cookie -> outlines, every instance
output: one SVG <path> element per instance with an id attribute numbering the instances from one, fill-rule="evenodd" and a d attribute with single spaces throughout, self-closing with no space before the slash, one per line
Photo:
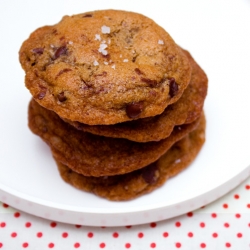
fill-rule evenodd
<path id="1" fill-rule="evenodd" d="M 152 20 L 140 14 L 131 12 L 112 10 L 104 10 L 90 12 L 72 16 L 65 16 L 58 24 L 42 27 L 33 32 L 20 48 L 19 55 L 20 62 L 26 74 L 24 82 L 34 98 L 40 105 L 57 113 L 60 117 L 90 125 L 108 125 L 157 115 L 162 113 L 167 106 L 177 101 L 190 82 L 191 74 L 191 67 L 186 56 L 166 31 Z"/>
<path id="2" fill-rule="evenodd" d="M 87 177 L 73 171 L 65 165 L 57 161 L 58 170 L 63 180 L 68 183 L 77 188 L 94 194 L 109 200 L 115 201 L 130 200 L 140 196 L 144 194 L 149 193 L 163 185 L 166 181 L 168 179 L 174 176 L 190 165 L 190 164 L 199 152 L 205 140 L 205 120 L 204 116 L 197 129 L 190 133 L 184 138 L 177 142 L 157 161 L 143 168 L 124 175 L 97 177 Z"/>
<path id="3" fill-rule="evenodd" d="M 134 141 L 139 142 L 158 141 L 169 136 L 172 131 L 174 126 L 192 122 L 198 118 L 202 111 L 205 98 L 207 93 L 208 81 L 206 74 L 204 72 L 192 57 L 188 51 L 183 50 L 189 60 L 192 69 L 191 80 L 188 86 L 179 100 L 173 104 L 168 106 L 162 114 L 152 117 L 139 119 L 132 121 L 110 125 L 95 125 L 91 126 L 86 124 L 65 120 L 78 129 L 95 134 L 109 137 L 120 138 L 125 138 Z"/>
<path id="4" fill-rule="evenodd" d="M 158 142 L 139 143 L 130 141 L 126 139 L 104 137 L 91 134 L 83 131 L 79 131 L 69 124 L 65 122 L 55 113 L 40 106 L 36 101 L 32 100 L 29 107 L 29 126 L 31 130 L 49 144 L 56 160 L 68 166 L 74 171 L 85 175 L 86 176 L 108 176 L 127 173 L 143 167 L 157 160 L 161 156 L 177 141 L 183 138 L 188 133 L 195 129 L 199 123 L 199 119 L 192 123 L 180 126 L 176 126 L 170 136 Z"/>

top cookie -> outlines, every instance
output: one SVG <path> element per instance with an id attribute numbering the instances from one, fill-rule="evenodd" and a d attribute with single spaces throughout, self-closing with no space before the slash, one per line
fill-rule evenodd
<path id="1" fill-rule="evenodd" d="M 63 118 L 91 125 L 105 124 L 107 125 L 156 115 L 162 113 L 166 107 L 179 99 L 190 81 L 191 75 L 191 68 L 187 58 L 166 31 L 149 18 L 136 13 L 113 10 L 102 10 L 71 16 L 66 16 L 56 25 L 42 27 L 33 32 L 21 47 L 19 54 L 21 64 L 26 73 L 25 84 L 38 103 L 46 108 L 54 111 Z"/>

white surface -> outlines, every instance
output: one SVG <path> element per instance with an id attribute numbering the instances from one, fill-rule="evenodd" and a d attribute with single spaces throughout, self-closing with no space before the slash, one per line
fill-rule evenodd
<path id="1" fill-rule="evenodd" d="M 1 1 L 0 6 L 0 46 L 1 50 L 0 63 L 1 72 L 0 77 L 1 84 L 0 105 L 0 200 L 27 212 L 43 217 L 70 223 L 98 226 L 100 225 L 113 226 L 144 223 L 169 218 L 199 207 L 212 201 L 224 194 L 250 175 L 250 155 L 249 151 L 250 131 L 250 46 L 250 2 L 245 0 L 234 1 L 230 0 L 224 1 L 145 1 L 141 2 L 97 1 L 32 1 Z M 108 8 L 130 10 L 144 14 L 152 18 L 167 30 L 177 43 L 184 48 L 188 49 L 207 74 L 209 79 L 209 89 L 205 107 L 207 119 L 207 140 L 204 147 L 196 160 L 188 169 L 169 181 L 161 188 L 150 194 L 129 202 L 110 202 L 80 191 L 64 183 L 60 178 L 48 147 L 37 137 L 30 132 L 27 126 L 27 106 L 31 96 L 24 86 L 24 74 L 18 61 L 18 51 L 22 43 L 34 29 L 43 25 L 57 23 L 64 14 L 74 14 L 91 10 Z"/>

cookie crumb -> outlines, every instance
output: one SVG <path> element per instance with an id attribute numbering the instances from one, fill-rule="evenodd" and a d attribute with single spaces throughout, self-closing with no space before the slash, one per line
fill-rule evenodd
<path id="1" fill-rule="evenodd" d="M 105 25 L 101 27 L 101 30 L 103 34 L 109 34 L 110 32 L 110 27 L 109 27 Z"/>

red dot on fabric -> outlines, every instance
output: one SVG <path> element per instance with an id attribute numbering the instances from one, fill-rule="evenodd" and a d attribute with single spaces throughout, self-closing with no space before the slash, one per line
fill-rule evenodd
<path id="1" fill-rule="evenodd" d="M 30 226 L 31 228 L 31 223 L 29 222 L 28 221 L 25 225 L 25 227 L 29 228 Z"/>
<path id="2" fill-rule="evenodd" d="M 139 234 L 138 232 L 138 237 L 141 238 L 143 238 L 144 235 L 141 231 Z"/>
<path id="3" fill-rule="evenodd" d="M 150 244 L 151 249 L 152 248 L 155 248 L 156 246 L 156 242 L 155 244 L 154 242 Z"/>
<path id="4" fill-rule="evenodd" d="M 3 245 L 0 241 L 0 248 L 4 247 L 3 246 Z"/>
<path id="5" fill-rule="evenodd" d="M 126 248 L 130 248 L 131 246 L 131 244 L 130 243 L 126 243 L 125 246 Z"/>
<path id="6" fill-rule="evenodd" d="M 217 233 L 213 233 L 212 235 L 215 239 L 216 237 L 217 239 L 218 235 Z"/>
<path id="7" fill-rule="evenodd" d="M 234 197 L 235 199 L 239 199 L 239 195 L 237 194 L 235 194 Z"/>
<path id="8" fill-rule="evenodd" d="M 79 244 L 78 242 L 74 244 L 75 249 L 76 248 L 79 248 L 80 246 L 80 242 Z"/>
<path id="9" fill-rule="evenodd" d="M 192 217 L 193 215 L 193 213 L 192 212 L 188 212 L 187 215 L 188 217 Z"/>
<path id="10" fill-rule="evenodd" d="M 228 228 L 229 227 L 230 227 L 229 223 L 224 223 L 224 227 Z"/>
<path id="11" fill-rule="evenodd" d="M 201 243 L 200 246 L 202 248 L 206 248 L 206 244 L 205 243 Z"/>
<path id="12" fill-rule="evenodd" d="M 163 234 L 163 238 L 164 236 L 165 238 L 169 236 L 168 232 L 164 232 Z"/>
<path id="13" fill-rule="evenodd" d="M 247 207 L 250 208 L 250 204 L 247 204 Z"/>
<path id="14" fill-rule="evenodd" d="M 37 235 L 38 238 L 41 238 L 43 236 L 42 232 L 38 232 Z"/>
<path id="15" fill-rule="evenodd" d="M 131 225 L 127 225 L 126 228 L 128 228 L 128 229 L 132 227 Z"/>
<path id="16" fill-rule="evenodd" d="M 249 222 L 248 227 L 250 227 L 250 223 Z"/>
<path id="17" fill-rule="evenodd" d="M 53 248 L 54 247 L 54 243 L 49 243 L 48 246 L 49 248 Z"/>
<path id="18" fill-rule="evenodd" d="M 8 208 L 10 206 L 8 204 L 4 203 L 1 205 L 5 208 Z"/>
<path id="19" fill-rule="evenodd" d="M 238 212 L 235 216 L 236 218 L 240 218 L 241 216 Z"/>
<path id="20" fill-rule="evenodd" d="M 11 232 L 11 237 L 15 238 L 17 235 L 16 231 L 15 233 L 14 231 L 12 234 Z"/>
<path id="21" fill-rule="evenodd" d="M 14 217 L 18 218 L 19 216 L 20 218 L 20 213 L 19 212 L 15 212 L 14 215 Z"/>
<path id="22" fill-rule="evenodd" d="M 104 243 L 100 243 L 100 248 L 105 248 L 106 244 Z"/>
<path id="23" fill-rule="evenodd" d="M 0 227 L 4 228 L 6 225 L 6 223 L 5 222 L 1 222 L 0 225 Z"/>
<path id="24" fill-rule="evenodd" d="M 22 244 L 23 248 L 26 248 L 30 245 L 26 242 Z"/>
<path id="25" fill-rule="evenodd" d="M 216 218 L 217 216 L 217 214 L 216 213 L 212 213 L 211 216 L 212 218 Z"/>
<path id="26" fill-rule="evenodd" d="M 157 224 L 153 222 L 153 223 L 150 224 L 151 229 L 152 228 L 154 228 L 158 225 Z"/>
<path id="27" fill-rule="evenodd" d="M 246 185 L 245 188 L 248 190 L 250 190 L 250 185 Z"/>
<path id="28" fill-rule="evenodd" d="M 239 238 L 243 237 L 242 236 L 242 233 L 238 233 L 237 236 Z"/>
<path id="29" fill-rule="evenodd" d="M 200 225 L 201 228 L 204 228 L 205 227 L 205 223 L 203 222 L 201 222 Z"/>
<path id="30" fill-rule="evenodd" d="M 231 246 L 231 244 L 227 242 L 225 245 L 226 247 L 230 248 Z"/>
<path id="31" fill-rule="evenodd" d="M 193 233 L 191 232 L 189 232 L 188 235 L 188 237 L 193 237 Z"/>
<path id="32" fill-rule="evenodd" d="M 68 234 L 69 233 L 66 232 L 62 233 L 62 237 L 65 238 L 69 237 L 68 236 Z"/>
<path id="33" fill-rule="evenodd" d="M 176 227 L 180 227 L 181 225 L 181 223 L 180 222 L 176 222 L 175 225 Z"/>
<path id="34" fill-rule="evenodd" d="M 114 232 L 113 235 L 114 238 L 118 238 L 119 236 L 120 235 L 116 232 Z"/>
<path id="35" fill-rule="evenodd" d="M 81 228 L 81 225 L 75 225 L 76 228 Z"/>
<path id="36" fill-rule="evenodd" d="M 50 225 L 52 228 L 56 227 L 57 225 L 57 223 L 55 222 L 51 222 Z"/>
<path id="37" fill-rule="evenodd" d="M 228 208 L 228 204 L 223 204 L 223 208 L 227 209 Z"/>
<path id="38" fill-rule="evenodd" d="M 93 233 L 91 232 L 89 232 L 88 235 L 89 238 L 92 238 L 93 237 Z"/>
<path id="39" fill-rule="evenodd" d="M 175 244 L 176 248 L 181 248 L 181 243 L 178 242 Z"/>

